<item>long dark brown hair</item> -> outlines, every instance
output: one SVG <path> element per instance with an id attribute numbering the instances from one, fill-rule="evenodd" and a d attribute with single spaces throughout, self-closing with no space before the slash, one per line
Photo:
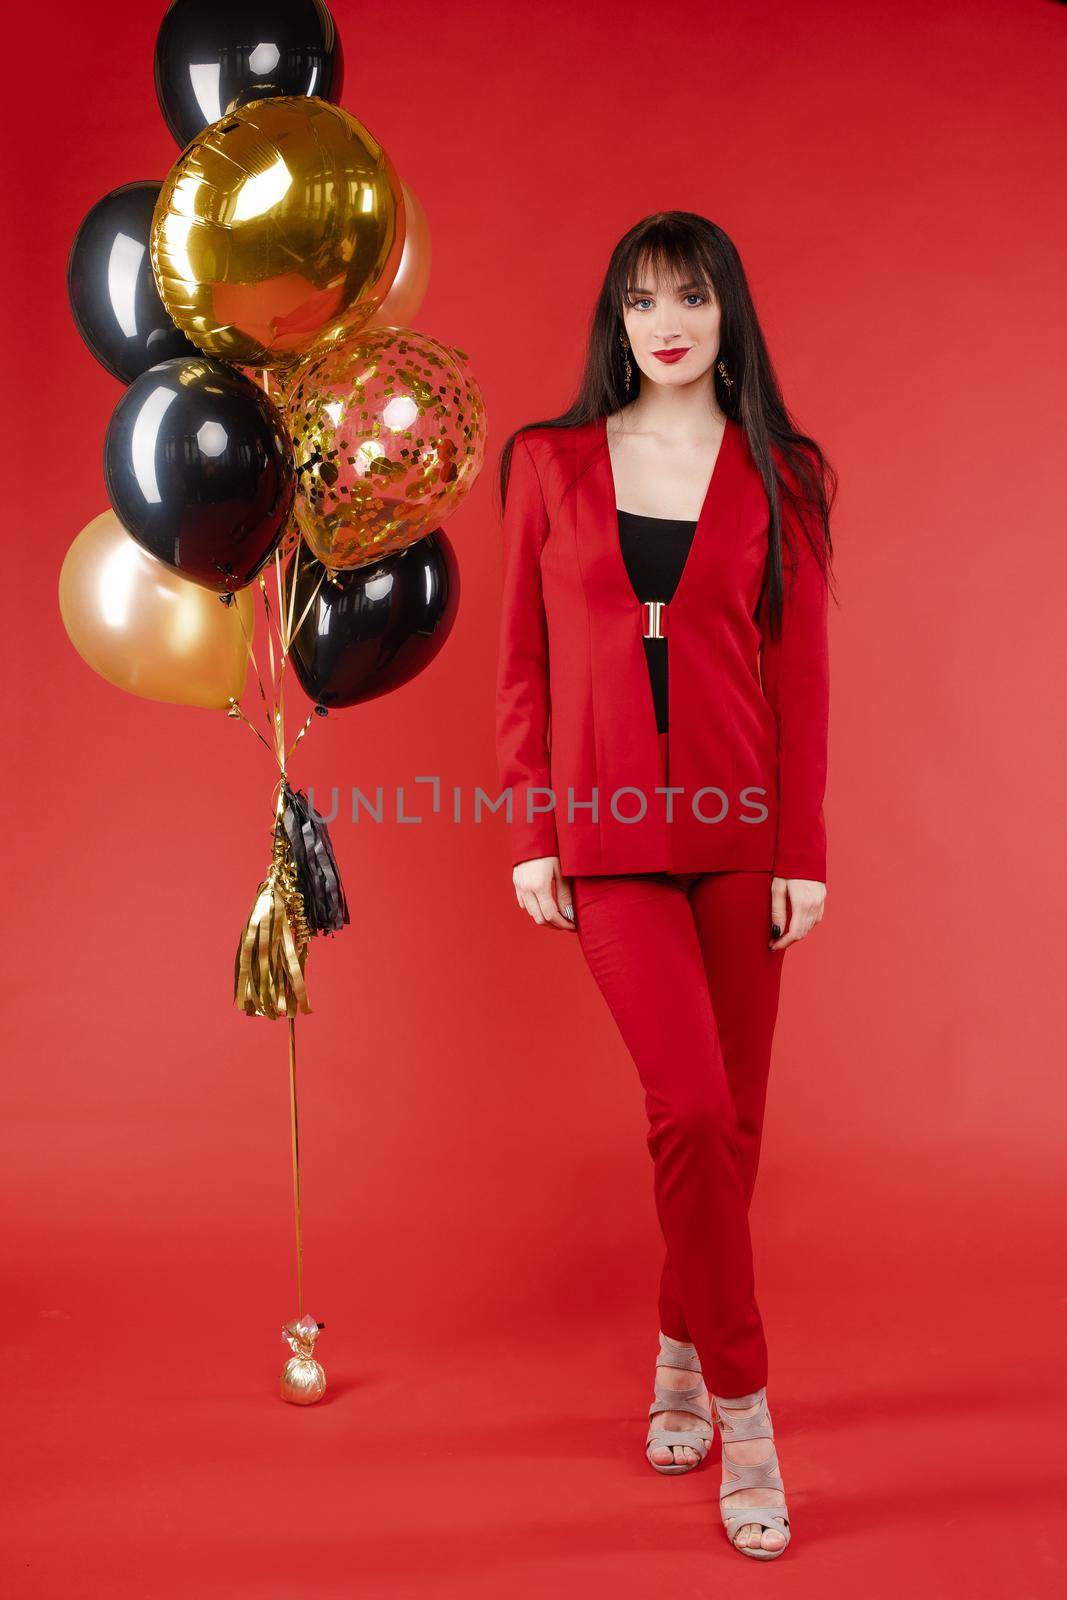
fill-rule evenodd
<path id="1" fill-rule="evenodd" d="M 761 329 L 739 253 L 729 236 L 712 221 L 691 212 L 669 211 L 652 214 L 630 228 L 613 250 L 592 316 L 584 366 L 575 400 L 563 414 L 518 428 L 506 439 L 499 463 L 499 504 L 505 505 L 514 440 L 526 428 L 574 428 L 617 412 L 637 395 L 641 375 L 632 362 L 631 384 L 626 384 L 623 315 L 628 289 L 643 280 L 638 273 L 659 271 L 678 282 L 707 286 L 716 296 L 721 310 L 720 357 L 732 382 L 728 384 L 715 366 L 715 397 L 723 412 L 743 428 L 766 491 L 770 512 L 767 562 L 759 604 L 766 603 L 770 633 L 780 635 L 783 598 L 782 502 L 792 506 L 829 585 L 832 581 L 833 548 L 828 518 L 838 487 L 837 474 L 815 440 L 799 431 L 785 405 Z"/>

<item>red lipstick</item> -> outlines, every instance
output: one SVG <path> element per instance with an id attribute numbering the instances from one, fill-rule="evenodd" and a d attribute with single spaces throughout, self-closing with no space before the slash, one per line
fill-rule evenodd
<path id="1" fill-rule="evenodd" d="M 687 347 L 683 348 L 674 348 L 667 350 L 659 350 L 652 352 L 657 358 L 666 363 L 673 363 L 684 357 L 692 347 Z"/>

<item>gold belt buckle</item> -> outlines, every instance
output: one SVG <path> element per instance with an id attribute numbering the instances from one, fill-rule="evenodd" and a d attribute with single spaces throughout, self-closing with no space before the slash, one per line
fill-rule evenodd
<path id="1" fill-rule="evenodd" d="M 666 617 L 667 607 L 666 603 L 657 601 L 642 602 L 644 617 L 643 638 L 663 638 L 667 637 L 666 626 Z"/>

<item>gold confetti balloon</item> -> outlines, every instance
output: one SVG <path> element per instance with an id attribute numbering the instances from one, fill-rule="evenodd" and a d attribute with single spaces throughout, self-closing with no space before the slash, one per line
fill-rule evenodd
<path id="1" fill-rule="evenodd" d="M 410 545 L 446 520 L 465 498 L 484 464 L 487 411 L 465 354 L 408 327 L 367 330 L 329 352 L 305 362 L 294 377 L 284 412 L 297 463 L 298 487 L 293 513 L 308 545 L 330 570 L 358 567 Z"/>
<path id="2" fill-rule="evenodd" d="M 237 365 L 280 367 L 334 344 L 364 326 L 380 308 L 401 264 L 406 224 L 401 180 L 383 147 L 357 119 L 340 107 L 311 96 L 282 96 L 251 101 L 206 128 L 188 145 L 164 182 L 153 213 L 150 252 L 156 284 L 170 317 L 202 351 Z"/>

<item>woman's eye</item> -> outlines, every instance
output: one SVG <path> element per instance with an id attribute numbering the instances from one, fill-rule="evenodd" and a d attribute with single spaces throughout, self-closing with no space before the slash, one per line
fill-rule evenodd
<path id="1" fill-rule="evenodd" d="M 707 296 L 697 291 L 691 291 L 685 297 L 686 301 L 695 301 L 699 304 L 706 303 Z M 651 297 L 640 297 L 642 298 L 630 300 L 628 303 L 631 309 L 638 309 L 651 303 Z"/>

